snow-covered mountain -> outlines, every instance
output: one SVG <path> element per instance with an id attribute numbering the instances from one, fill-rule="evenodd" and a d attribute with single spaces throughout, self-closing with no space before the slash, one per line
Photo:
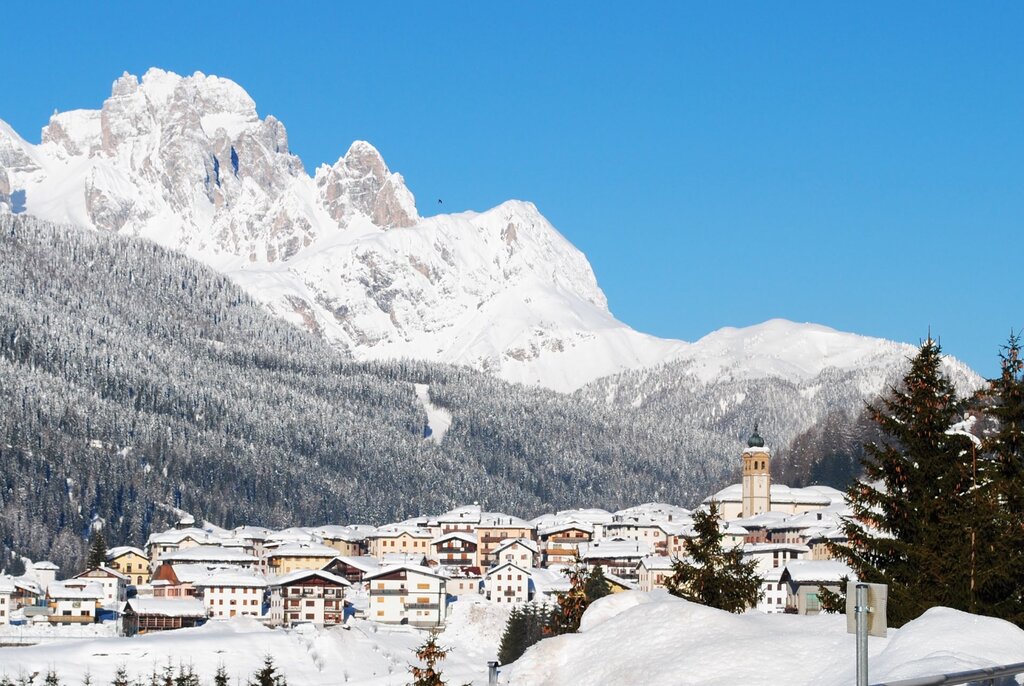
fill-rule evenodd
<path id="1" fill-rule="evenodd" d="M 285 128 L 274 116 L 259 117 L 254 101 L 233 81 L 199 73 L 186 77 L 151 68 L 140 80 L 128 73 L 117 79 L 101 109 L 54 113 L 34 146 L 0 120 L 0 212 L 26 213 L 55 222 L 145 237 L 205 262 L 231 278 L 278 315 L 316 333 L 356 360 L 406 358 L 462 364 L 514 381 L 570 392 L 600 379 L 601 393 L 638 396 L 654 392 L 638 379 L 688 384 L 775 378 L 804 384 L 827 369 L 878 371 L 859 375 L 863 398 L 877 393 L 908 351 L 899 344 L 837 332 L 824 327 L 775 321 L 744 329 L 722 329 L 693 344 L 656 338 L 633 330 L 613 317 L 588 261 L 529 202 L 509 201 L 487 211 L 421 217 L 401 175 L 391 171 L 371 144 L 357 140 L 333 166 L 321 165 L 311 178 L 289 149 Z"/>
<path id="2" fill-rule="evenodd" d="M 276 313 L 315 332 L 357 359 L 406 357 L 465 364 L 507 379 L 569 391 L 603 375 L 663 361 L 686 346 L 639 333 L 613 318 L 588 262 L 530 203 L 511 201 L 487 211 L 421 218 L 401 175 L 390 172 L 376 148 L 358 141 L 333 166 L 321 165 L 311 178 L 289 149 L 284 126 L 271 115 L 260 120 L 254 101 L 233 81 L 198 73 L 187 78 L 152 68 L 140 80 L 128 73 L 117 79 L 101 110 L 77 110 L 53 115 L 35 146 L 0 121 L 0 212 L 23 212 L 56 222 L 141 236 L 195 257 L 227 274 Z"/>

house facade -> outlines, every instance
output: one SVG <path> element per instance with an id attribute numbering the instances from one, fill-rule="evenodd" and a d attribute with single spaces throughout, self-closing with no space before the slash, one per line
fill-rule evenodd
<path id="1" fill-rule="evenodd" d="M 309 623 L 321 626 L 328 626 L 342 624 L 345 618 L 345 592 L 351 585 L 348 580 L 320 569 L 316 570 L 299 570 L 280 577 L 271 583 L 270 602 L 270 624 L 277 626 L 292 626 L 296 624 Z"/>
<path id="2" fill-rule="evenodd" d="M 150 560 L 143 549 L 129 546 L 122 546 L 109 549 L 106 555 L 106 566 L 119 572 L 127 577 L 129 585 L 141 585 L 149 583 L 152 569 Z"/>
<path id="3" fill-rule="evenodd" d="M 211 575 L 195 583 L 197 595 L 202 601 L 208 617 L 212 619 L 229 619 L 235 617 L 252 617 L 257 618 L 263 615 L 264 596 L 267 586 L 266 579 L 260 575 L 241 572 L 223 571 Z"/>
<path id="4" fill-rule="evenodd" d="M 433 627 L 442 625 L 447 617 L 447 576 L 425 567 L 409 565 L 386 567 L 366 578 L 369 596 L 368 618 L 374 621 L 393 624 L 408 624 L 419 627 Z"/>
<path id="5" fill-rule="evenodd" d="M 499 604 L 516 604 L 529 602 L 534 597 L 534 590 L 531 580 L 531 569 L 522 567 L 509 561 L 489 569 L 485 577 L 483 583 L 484 594 L 487 599 Z"/>

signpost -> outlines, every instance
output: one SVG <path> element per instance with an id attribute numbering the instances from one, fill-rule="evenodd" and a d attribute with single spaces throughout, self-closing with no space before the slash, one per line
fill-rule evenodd
<path id="1" fill-rule="evenodd" d="M 887 635 L 886 605 L 887 601 L 887 584 L 871 584 L 849 581 L 846 597 L 847 632 L 856 634 L 857 686 L 868 686 L 868 635 L 884 637 Z"/>

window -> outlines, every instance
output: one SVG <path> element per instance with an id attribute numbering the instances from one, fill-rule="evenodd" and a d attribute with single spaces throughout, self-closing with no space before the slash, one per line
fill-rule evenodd
<path id="1" fill-rule="evenodd" d="M 806 597 L 806 611 L 820 611 L 820 601 L 817 593 L 808 593 Z"/>
<path id="2" fill-rule="evenodd" d="M 429 583 L 418 583 L 417 585 L 417 589 L 429 589 Z"/>
<path id="3" fill-rule="evenodd" d="M 376 613 L 378 617 L 384 616 L 385 613 L 384 610 L 378 610 L 377 613 Z"/>

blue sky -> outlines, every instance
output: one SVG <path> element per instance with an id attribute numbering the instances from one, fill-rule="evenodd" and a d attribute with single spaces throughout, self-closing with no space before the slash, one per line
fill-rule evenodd
<path id="1" fill-rule="evenodd" d="M 511 197 L 531 200 L 590 260 L 615 314 L 636 329 L 691 341 L 723 325 L 744 326 L 777 316 L 915 343 L 932 327 L 947 349 L 988 376 L 997 372 L 997 351 L 1011 329 L 1024 327 L 1019 270 L 1024 207 L 1024 3 L 549 3 L 254 3 L 105 4 L 16 2 L 5 5 L 4 71 L 0 116 L 33 142 L 52 111 L 101 105 L 115 76 L 156 66 L 182 73 L 202 72 L 233 78 L 250 92 L 262 113 L 280 118 L 308 169 L 337 159 L 354 139 L 370 140 L 406 179 L 424 215 L 443 210 L 484 209 Z"/>

